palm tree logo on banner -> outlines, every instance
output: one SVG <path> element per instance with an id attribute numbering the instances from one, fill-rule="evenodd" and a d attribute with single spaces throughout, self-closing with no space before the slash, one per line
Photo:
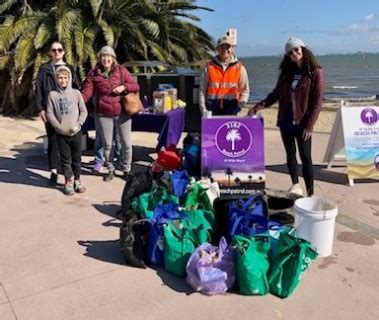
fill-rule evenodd
<path id="1" fill-rule="evenodd" d="M 226 136 L 226 140 L 231 142 L 232 147 L 232 151 L 235 151 L 235 142 L 241 140 L 241 136 L 238 130 L 236 129 L 232 129 L 230 130 L 229 130 Z"/>

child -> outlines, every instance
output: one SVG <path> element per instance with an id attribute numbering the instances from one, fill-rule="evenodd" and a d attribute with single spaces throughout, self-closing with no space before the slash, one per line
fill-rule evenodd
<path id="1" fill-rule="evenodd" d="M 87 117 L 87 110 L 80 91 L 71 87 L 72 76 L 69 68 L 65 66 L 61 66 L 56 69 L 56 78 L 58 85 L 57 90 L 49 92 L 47 107 L 47 118 L 50 123 L 55 129 L 57 133 L 57 140 L 62 163 L 63 174 L 65 178 L 64 195 L 73 195 L 75 192 L 82 193 L 86 191 L 86 189 L 81 182 L 80 178 L 81 168 L 81 141 L 82 137 L 81 128 Z"/>

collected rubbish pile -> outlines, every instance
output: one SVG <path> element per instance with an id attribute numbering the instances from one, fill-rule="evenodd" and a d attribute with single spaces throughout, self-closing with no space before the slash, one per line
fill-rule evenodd
<path id="1" fill-rule="evenodd" d="M 209 179 L 197 180 L 189 175 L 186 170 L 167 171 L 150 169 L 128 176 L 122 196 L 122 206 L 119 216 L 123 221 L 120 231 L 120 245 L 126 263 L 139 268 L 145 268 L 150 265 L 163 267 L 167 271 L 184 278 L 195 291 L 210 295 L 219 294 L 230 291 L 248 295 L 263 295 L 270 293 L 282 298 L 289 296 L 299 284 L 303 273 L 317 257 L 317 253 L 308 241 L 297 237 L 293 228 L 294 218 L 292 210 L 297 197 L 285 192 L 270 190 L 257 191 L 254 195 L 229 198 L 221 198 L 218 184 Z"/>

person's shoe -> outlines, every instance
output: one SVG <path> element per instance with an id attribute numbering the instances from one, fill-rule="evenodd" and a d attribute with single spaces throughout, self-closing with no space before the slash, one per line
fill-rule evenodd
<path id="1" fill-rule="evenodd" d="M 57 184 L 58 176 L 56 173 L 52 172 L 51 173 L 49 180 L 49 183 L 53 185 Z"/>
<path id="2" fill-rule="evenodd" d="M 96 163 L 93 168 L 93 171 L 99 173 L 101 173 L 103 166 L 103 164 L 101 163 Z"/>
<path id="3" fill-rule="evenodd" d="M 301 196 L 303 195 L 303 191 L 299 184 L 296 184 L 292 185 L 290 189 L 289 188 L 288 192 L 291 193 Z"/>
<path id="4" fill-rule="evenodd" d="M 114 178 L 115 172 L 114 170 L 109 170 L 109 172 L 103 177 L 103 181 L 108 182 L 112 180 Z"/>
<path id="5" fill-rule="evenodd" d="M 74 183 L 74 191 L 77 193 L 84 193 L 86 191 L 86 187 L 82 184 L 81 180 L 75 180 Z"/>
<path id="6" fill-rule="evenodd" d="M 63 194 L 64 193 L 66 195 L 73 195 L 75 192 L 74 187 L 74 183 L 72 178 L 68 179 L 66 179 L 64 186 Z"/>

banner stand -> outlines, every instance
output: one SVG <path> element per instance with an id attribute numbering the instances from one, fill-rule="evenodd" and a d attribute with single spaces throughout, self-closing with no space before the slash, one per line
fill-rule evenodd
<path id="1" fill-rule="evenodd" d="M 341 108 L 345 106 L 345 101 L 341 101 L 341 107 L 338 109 L 333 126 L 328 143 L 327 149 L 326 149 L 323 161 L 327 163 L 327 168 L 328 170 L 333 166 L 334 162 L 342 162 L 346 167 L 346 158 L 344 142 L 343 134 L 342 119 L 341 112 Z"/>

